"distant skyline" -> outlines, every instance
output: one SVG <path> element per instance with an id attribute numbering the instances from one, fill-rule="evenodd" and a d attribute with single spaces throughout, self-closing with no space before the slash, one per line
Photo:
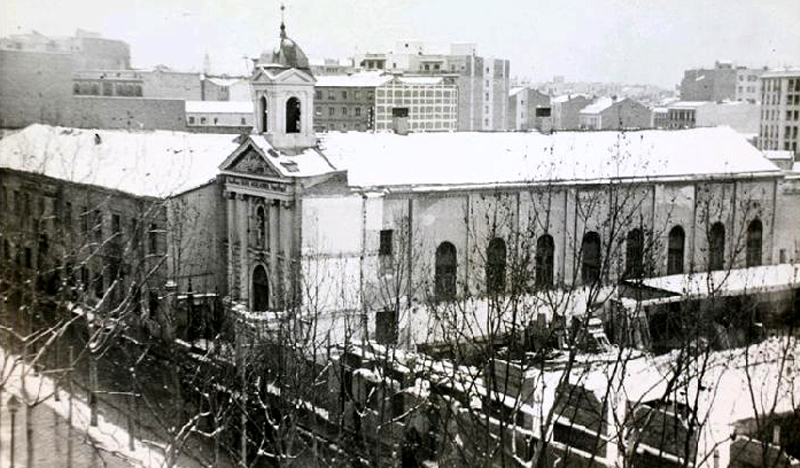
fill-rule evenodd
<path id="1" fill-rule="evenodd" d="M 567 81 L 594 81 L 651 84 L 672 88 L 679 83 L 684 69 L 713 65 L 716 60 L 730 60 L 739 65 L 779 67 L 800 64 L 800 0 L 567 0 L 558 2 L 535 0 L 496 0 L 476 4 L 454 0 L 286 0 L 287 32 L 311 58 L 345 58 L 359 52 L 384 52 L 402 40 L 419 40 L 442 47 L 454 42 L 476 42 L 479 55 L 510 59 L 512 76 L 541 82 L 562 74 Z M 0 36 L 35 31 L 51 36 L 69 36 L 78 28 L 96 32 L 130 43 L 133 67 L 146 68 L 161 64 L 180 70 L 202 70 L 204 54 L 209 53 L 213 73 L 245 74 L 245 56 L 252 57 L 272 48 L 277 41 L 280 18 L 279 1 L 233 0 L 223 1 L 201 0 L 3 0 L 0 9 Z"/>

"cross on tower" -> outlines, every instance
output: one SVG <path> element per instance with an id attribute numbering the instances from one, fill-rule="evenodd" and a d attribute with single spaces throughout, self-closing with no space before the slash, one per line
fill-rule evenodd
<path id="1" fill-rule="evenodd" d="M 286 37 L 285 30 L 285 19 L 284 17 L 285 5 L 282 3 L 280 7 L 281 15 L 280 35 L 281 39 Z"/>

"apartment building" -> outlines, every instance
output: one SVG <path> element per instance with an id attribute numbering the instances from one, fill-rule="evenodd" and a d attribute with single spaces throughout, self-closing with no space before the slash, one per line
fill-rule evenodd
<path id="1" fill-rule="evenodd" d="M 363 131 L 375 129 L 375 92 L 377 87 L 391 80 L 391 76 L 384 75 L 379 72 L 366 72 L 349 75 L 334 75 L 318 77 L 315 87 L 315 103 L 313 121 L 315 131 L 323 132 L 328 131 Z"/>
<path id="2" fill-rule="evenodd" d="M 395 118 L 407 118 L 407 130 L 415 132 L 442 131 L 456 131 L 458 122 L 458 89 L 452 77 L 432 76 L 427 77 L 413 76 L 397 76 L 377 87 L 375 105 L 375 129 L 379 131 L 392 129 L 403 131 L 394 127 Z"/>
<path id="3" fill-rule="evenodd" d="M 762 104 L 759 134 L 759 144 L 762 150 L 784 150 L 794 152 L 796 159 L 800 153 L 798 149 L 798 127 L 800 127 L 800 68 L 768 71 L 761 75 L 761 100 Z"/>
<path id="4" fill-rule="evenodd" d="M 457 131 L 501 131 L 508 128 L 507 115 L 508 96 L 510 88 L 510 64 L 508 60 L 477 55 L 477 48 L 475 44 L 467 43 L 451 45 L 448 50 L 438 50 L 434 52 L 423 43 L 418 41 L 404 41 L 396 44 L 394 48 L 387 53 L 369 53 L 356 56 L 354 62 L 358 68 L 365 70 L 383 70 L 393 72 L 401 72 L 405 75 L 452 75 L 458 88 L 459 109 Z"/>

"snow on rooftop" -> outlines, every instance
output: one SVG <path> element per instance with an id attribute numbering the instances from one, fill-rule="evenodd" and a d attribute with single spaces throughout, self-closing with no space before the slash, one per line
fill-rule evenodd
<path id="1" fill-rule="evenodd" d="M 584 98 L 588 98 L 589 97 L 583 94 L 566 94 L 564 95 L 556 96 L 551 99 L 551 102 L 556 103 L 561 103 L 568 102 L 574 99 L 582 97 Z"/>
<path id="2" fill-rule="evenodd" d="M 396 79 L 401 83 L 415 85 L 435 85 L 440 84 L 445 80 L 441 77 L 430 77 L 408 76 L 400 76 Z"/>
<path id="3" fill-rule="evenodd" d="M 552 134 L 501 132 L 413 133 L 404 136 L 391 133 L 329 133 L 321 136 L 321 149 L 335 167 L 348 171 L 349 185 L 363 187 L 386 186 L 415 186 L 428 189 L 446 185 L 490 185 L 540 182 L 601 182 L 610 178 L 686 178 L 757 173 L 780 174 L 779 170 L 740 135 L 728 127 L 716 127 L 669 131 L 657 130 L 630 132 L 557 132 Z"/>
<path id="4" fill-rule="evenodd" d="M 284 177 L 307 177 L 320 175 L 332 172 L 336 170 L 320 152 L 317 148 L 307 148 L 298 154 L 289 156 L 274 150 L 264 135 L 250 135 L 250 139 L 272 163 L 280 172 Z"/>
<path id="5" fill-rule="evenodd" d="M 218 86 L 224 87 L 228 87 L 237 83 L 244 80 L 240 78 L 225 78 L 211 77 L 207 77 L 206 80 Z"/>
<path id="6" fill-rule="evenodd" d="M 523 87 L 512 87 L 509 92 L 509 96 L 514 96 L 527 88 Z"/>
<path id="7" fill-rule="evenodd" d="M 0 140 L 0 167 L 35 173 L 73 182 L 100 186 L 142 196 L 164 197 L 202 185 L 215 177 L 218 164 L 238 146 L 233 135 L 188 133 L 167 131 L 142 131 L 75 129 L 35 124 Z"/>
<path id="8" fill-rule="evenodd" d="M 254 111 L 252 101 L 185 101 L 185 111 L 187 114 L 198 113 L 237 114 L 252 114 Z"/>
<path id="9" fill-rule="evenodd" d="M 644 279 L 641 283 L 647 287 L 675 293 L 686 299 L 708 297 L 711 292 L 718 296 L 735 296 L 750 292 L 765 292 L 783 290 L 800 286 L 800 266 L 788 264 L 779 264 L 737 269 L 715 271 L 708 273 L 680 274 Z M 655 298 L 655 302 L 662 301 Z"/>
<path id="10" fill-rule="evenodd" d="M 677 101 L 672 103 L 667 107 L 670 109 L 691 109 L 714 104 L 713 102 L 709 101 Z"/>
<path id="11" fill-rule="evenodd" d="M 364 72 L 348 75 L 325 75 L 317 77 L 317 81 L 315 85 L 317 88 L 324 87 L 377 87 L 391 80 L 391 76 L 384 75 L 382 72 Z"/>
<path id="12" fill-rule="evenodd" d="M 790 160 L 794 160 L 794 153 L 789 150 L 763 150 L 764 156 L 768 159 L 785 160 L 783 159 Z"/>
<path id="13" fill-rule="evenodd" d="M 592 103 L 583 108 L 580 112 L 580 114 L 598 114 L 612 106 L 615 102 L 612 98 L 608 97 L 601 97 Z"/>
<path id="14" fill-rule="evenodd" d="M 800 67 L 796 68 L 789 68 L 772 70 L 768 71 L 761 75 L 761 78 L 766 78 L 789 77 L 800 77 Z"/>

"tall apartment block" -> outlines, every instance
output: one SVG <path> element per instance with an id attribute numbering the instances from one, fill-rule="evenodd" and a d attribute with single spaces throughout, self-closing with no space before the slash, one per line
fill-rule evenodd
<path id="1" fill-rule="evenodd" d="M 453 44 L 445 53 L 427 53 L 424 43 L 407 41 L 398 43 L 393 50 L 387 53 L 369 53 L 355 57 L 354 65 L 361 70 L 382 70 L 392 72 L 401 72 L 407 76 L 451 76 L 458 89 L 458 116 L 457 131 L 501 131 L 510 128 L 507 116 L 508 97 L 510 89 L 510 64 L 509 60 L 478 56 L 475 44 Z"/>
<path id="2" fill-rule="evenodd" d="M 759 145 L 762 150 L 777 150 L 792 151 L 798 161 L 798 135 L 800 124 L 800 67 L 795 69 L 777 70 L 766 72 L 761 75 L 761 100 L 762 104 L 759 137 Z"/>

